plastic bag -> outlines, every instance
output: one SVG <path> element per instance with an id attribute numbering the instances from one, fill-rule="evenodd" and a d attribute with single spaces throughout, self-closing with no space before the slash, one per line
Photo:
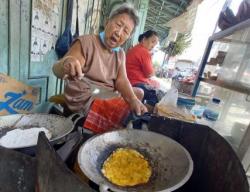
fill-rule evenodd
<path id="1" fill-rule="evenodd" d="M 155 112 L 160 116 L 164 116 L 170 118 L 177 119 L 183 121 L 189 122 L 193 122 L 195 121 L 195 117 L 185 108 L 183 108 L 177 107 L 178 94 L 178 90 L 175 88 L 171 88 L 166 94 L 160 101 L 156 106 Z"/>
<path id="2" fill-rule="evenodd" d="M 61 58 L 67 53 L 71 46 L 73 41 L 79 36 L 78 13 L 78 0 L 76 1 L 77 5 L 75 6 L 77 6 L 76 13 L 77 11 L 76 22 L 76 28 L 75 33 L 76 34 L 72 35 L 71 30 L 72 21 L 73 5 L 74 0 L 68 0 L 68 7 L 66 20 L 66 24 L 65 29 L 63 33 L 58 39 L 55 46 L 55 50 L 59 58 Z"/>
<path id="3" fill-rule="evenodd" d="M 175 88 L 171 88 L 159 102 L 158 105 L 172 106 L 176 107 L 177 105 L 178 94 L 178 90 Z"/>

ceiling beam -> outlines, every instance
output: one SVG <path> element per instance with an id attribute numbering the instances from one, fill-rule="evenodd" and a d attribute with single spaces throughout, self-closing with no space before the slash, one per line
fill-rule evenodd
<path id="1" fill-rule="evenodd" d="M 172 19 L 178 16 L 184 12 L 185 12 L 187 7 L 190 3 L 193 0 L 150 0 L 149 2 L 147 16 L 145 26 L 145 30 L 147 30 L 151 29 L 157 31 L 159 35 L 160 40 L 162 40 L 166 38 L 169 32 L 170 27 L 166 27 L 166 23 Z"/>
<path id="2" fill-rule="evenodd" d="M 186 0 L 180 0 L 180 1 L 179 5 L 178 3 L 174 3 L 168 0 L 169 1 L 161 0 L 151 0 L 149 4 L 149 6 L 150 8 L 154 6 L 154 7 L 158 7 L 157 8 L 161 6 L 161 2 L 165 2 L 165 6 L 163 7 L 168 8 L 169 12 L 170 12 L 175 16 L 177 16 L 184 12 L 186 9 L 186 8 L 190 2 L 187 3 Z"/>
<path id="3" fill-rule="evenodd" d="M 163 29 L 165 30 L 162 29 L 160 29 L 156 31 L 160 36 L 160 37 L 166 35 L 164 34 L 168 33 L 169 30 Z M 145 31 L 150 30 L 150 29 L 153 30 L 153 27 L 151 26 L 147 26 L 149 27 L 145 28 Z"/>
<path id="4" fill-rule="evenodd" d="M 183 8 L 180 9 L 168 6 L 165 6 L 163 9 L 163 11 L 167 12 L 167 13 L 172 15 L 174 17 L 178 15 L 179 14 L 185 11 L 185 9 Z M 158 12 L 160 7 L 158 6 L 151 6 L 149 10 L 150 11 L 152 10 L 150 10 L 151 8 L 154 12 L 156 10 Z M 177 10 L 178 11 L 177 15 L 176 14 Z"/>
<path id="5" fill-rule="evenodd" d="M 164 21 L 160 20 L 163 22 L 158 22 L 157 24 L 155 20 L 151 18 L 147 18 L 146 22 L 150 22 L 151 24 L 155 24 L 162 25 L 166 24 L 166 21 Z"/>
<path id="6" fill-rule="evenodd" d="M 149 26 L 145 27 L 145 29 L 150 29 L 156 31 L 157 33 L 161 33 L 160 36 L 163 36 L 161 35 L 169 31 L 169 29 L 165 28 L 156 27 L 158 28 L 156 30 L 155 27 L 152 25 L 147 25 Z"/>
<path id="7" fill-rule="evenodd" d="M 161 25 L 157 25 L 155 28 L 154 24 L 151 23 L 149 24 L 145 27 L 150 27 L 150 28 L 155 30 L 156 31 L 160 30 L 161 31 L 167 31 L 170 29 L 166 27 L 162 27 Z"/>
<path id="8" fill-rule="evenodd" d="M 149 26 L 153 28 L 154 28 L 155 31 L 159 30 L 157 29 L 164 30 L 167 28 L 165 27 L 161 27 L 161 25 L 157 25 L 155 28 L 154 23 L 150 23 L 146 26 Z"/>
<path id="9" fill-rule="evenodd" d="M 151 9 L 150 11 L 149 9 L 147 14 L 152 17 L 155 16 L 156 18 L 157 15 L 155 14 L 159 12 L 159 9 L 156 7 L 151 7 Z M 163 10 L 159 16 L 166 16 L 167 17 L 172 18 L 175 16 L 168 11 Z"/>
<path id="10" fill-rule="evenodd" d="M 156 4 L 160 6 L 162 5 L 162 3 L 163 1 L 166 6 L 171 6 L 171 5 L 177 8 L 179 6 L 174 3 L 168 1 L 160 0 L 150 0 L 149 4 L 154 3 L 152 4 Z"/>
<path id="11" fill-rule="evenodd" d="M 165 27 L 157 26 L 156 27 L 152 24 L 147 24 L 149 25 L 145 26 L 145 29 L 151 29 L 157 32 L 165 33 L 169 31 L 169 28 Z"/>
<path id="12" fill-rule="evenodd" d="M 170 1 L 160 0 L 150 0 L 149 4 L 154 3 L 161 6 L 163 1 L 166 7 L 167 6 L 175 8 L 173 9 L 178 9 L 176 8 L 180 7 L 180 5 L 176 3 Z"/>
<path id="13" fill-rule="evenodd" d="M 165 15 L 160 15 L 159 18 L 161 18 L 165 20 L 167 19 L 168 21 L 170 19 L 171 21 L 172 17 L 168 17 Z M 156 17 L 152 16 L 148 16 L 147 19 L 154 19 Z"/>
<path id="14" fill-rule="evenodd" d="M 158 12 L 154 26 L 155 25 L 156 25 L 158 21 L 159 17 L 164 6 L 164 0 L 161 5 L 160 10 Z"/>

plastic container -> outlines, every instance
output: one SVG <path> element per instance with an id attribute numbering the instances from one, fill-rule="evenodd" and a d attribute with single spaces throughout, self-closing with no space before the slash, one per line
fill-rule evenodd
<path id="1" fill-rule="evenodd" d="M 203 113 L 203 117 L 205 117 L 207 119 L 211 121 L 217 121 L 219 119 L 222 105 L 221 104 L 221 100 L 219 98 L 215 98 L 215 97 L 211 99 Z"/>
<path id="2" fill-rule="evenodd" d="M 194 105 L 191 110 L 191 113 L 196 116 L 196 117 L 200 119 L 202 116 L 204 112 L 204 110 L 207 108 L 204 106 L 198 105 Z"/>

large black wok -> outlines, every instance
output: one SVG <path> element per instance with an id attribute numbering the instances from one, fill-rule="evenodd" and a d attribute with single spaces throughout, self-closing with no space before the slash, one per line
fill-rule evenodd
<path id="1" fill-rule="evenodd" d="M 70 118 L 66 118 L 61 116 L 49 114 L 18 114 L 14 115 L 10 115 L 2 116 L 0 118 L 0 138 L 4 136 L 7 132 L 17 128 L 26 129 L 28 129 L 34 127 L 44 127 L 49 130 L 52 134 L 52 138 L 49 140 L 51 144 L 57 144 L 62 142 L 65 141 L 66 137 L 74 128 L 74 122 L 70 119 L 74 117 L 73 116 Z M 36 144 L 32 145 L 30 145 L 24 144 L 24 145 L 13 148 L 15 149 L 24 152 L 30 153 L 32 154 L 34 153 Z"/>
<path id="2" fill-rule="evenodd" d="M 78 153 L 78 162 L 81 169 L 87 177 L 100 186 L 100 191 L 107 191 L 110 189 L 115 192 L 132 191 L 154 192 L 159 191 L 172 191 L 183 185 L 191 176 L 193 168 L 193 163 L 191 157 L 184 147 L 183 147 L 178 143 L 167 137 L 153 132 L 147 131 L 127 129 L 104 133 L 91 138 L 82 145 Z M 129 147 L 135 149 L 144 155 L 149 161 L 153 170 L 153 172 L 149 182 L 144 185 L 126 188 L 117 186 L 108 181 L 102 174 L 101 171 L 103 163 L 114 150 L 120 147 Z"/>

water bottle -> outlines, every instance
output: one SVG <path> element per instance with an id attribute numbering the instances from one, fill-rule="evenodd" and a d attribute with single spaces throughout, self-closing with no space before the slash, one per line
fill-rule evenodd
<path id="1" fill-rule="evenodd" d="M 219 119 L 221 110 L 221 100 L 219 98 L 215 98 L 215 97 L 211 99 L 203 113 L 203 116 L 207 119 L 211 121 L 217 121 Z"/>

